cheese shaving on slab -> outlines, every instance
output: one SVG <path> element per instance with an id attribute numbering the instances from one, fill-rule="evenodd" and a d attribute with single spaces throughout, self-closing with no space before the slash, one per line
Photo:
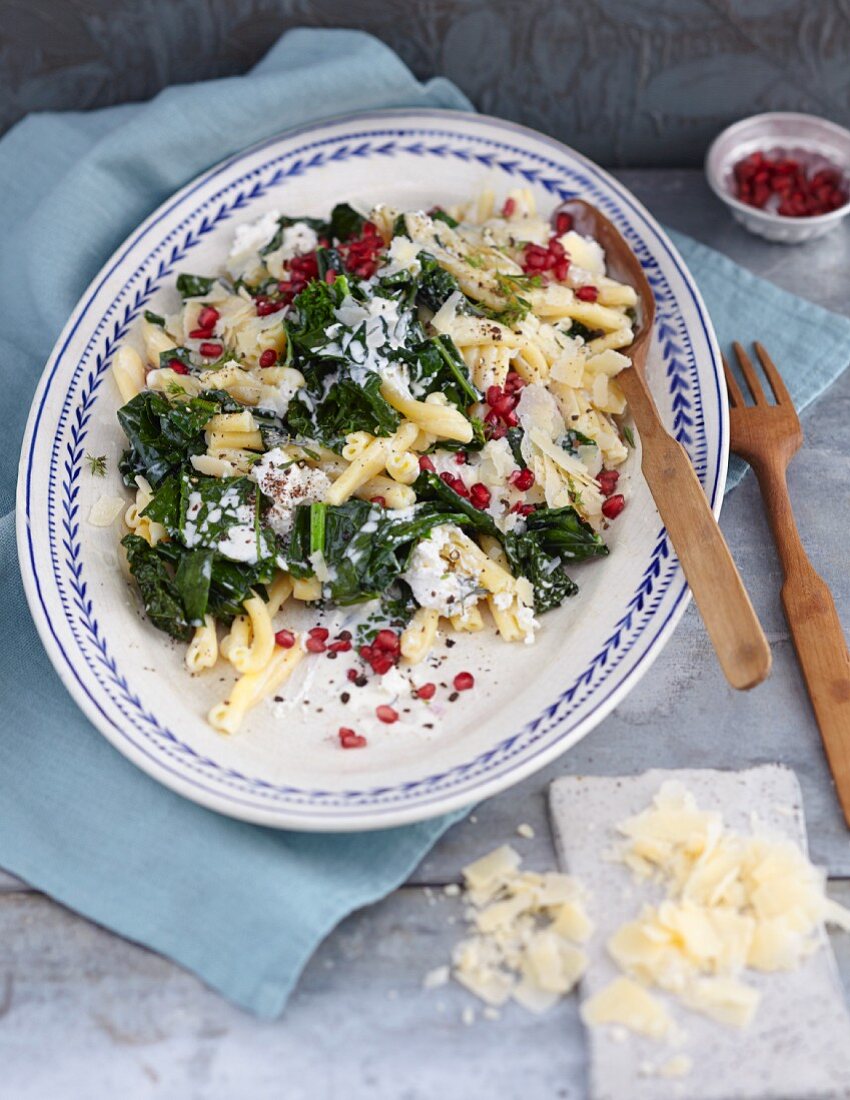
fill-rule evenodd
<path id="1" fill-rule="evenodd" d="M 452 977 L 489 1006 L 492 1011 L 512 999 L 534 1013 L 545 1012 L 572 990 L 586 969 L 587 958 L 578 945 L 590 937 L 593 927 L 584 907 L 584 893 L 575 879 L 558 872 L 539 873 L 521 870 L 521 858 L 513 848 L 503 845 L 463 869 L 464 898 L 469 904 L 465 914 L 471 933 L 454 947 Z M 441 967 L 426 976 L 426 987 L 433 988 L 443 973 Z"/>
<path id="2" fill-rule="evenodd" d="M 656 987 L 679 997 L 683 1005 L 732 1027 L 746 1027 L 756 1014 L 761 994 L 741 978 L 746 969 L 768 972 L 797 969 L 818 946 L 817 932 L 824 921 L 847 928 L 850 912 L 825 896 L 825 877 L 792 840 L 755 833 L 747 835 L 727 829 L 720 813 L 700 810 L 693 795 L 677 782 L 664 782 L 649 808 L 616 826 L 624 840 L 617 855 L 638 879 L 652 880 L 665 889 L 667 897 L 656 905 L 646 904 L 634 920 L 622 924 L 607 941 L 608 952 L 624 973 L 647 987 Z M 617 1021 L 642 1032 L 641 1016 L 626 1008 Z M 603 1008 L 614 995 L 610 985 L 587 1004 L 602 998 Z M 613 985 L 633 1002 L 635 993 L 619 979 Z M 598 1005 L 592 1009 L 586 1005 L 588 1023 L 601 1022 Z"/>

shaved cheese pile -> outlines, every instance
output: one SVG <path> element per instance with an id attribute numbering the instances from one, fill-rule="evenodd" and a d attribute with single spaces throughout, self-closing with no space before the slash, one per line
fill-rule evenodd
<path id="1" fill-rule="evenodd" d="M 521 856 L 506 844 L 463 869 L 466 900 L 471 902 L 466 915 L 473 933 L 457 944 L 453 953 L 452 977 L 490 1006 L 501 1006 L 511 997 L 530 1011 L 544 1012 L 571 991 L 586 969 L 587 958 L 577 945 L 588 940 L 594 928 L 585 910 L 583 892 L 574 878 L 558 872 L 540 873 L 520 870 Z"/>
<path id="2" fill-rule="evenodd" d="M 758 834 L 744 835 L 726 828 L 721 814 L 700 810 L 692 794 L 677 782 L 664 783 L 648 809 L 622 823 L 617 829 L 626 839 L 617 855 L 639 878 L 655 881 L 666 889 L 667 898 L 656 905 L 645 905 L 637 919 L 623 924 L 607 942 L 609 954 L 629 977 L 677 996 L 685 1006 L 728 1025 L 746 1026 L 756 1013 L 761 993 L 739 977 L 747 969 L 768 972 L 795 969 L 821 945 L 817 934 L 824 920 L 850 930 L 850 912 L 825 896 L 824 877 L 793 841 Z M 583 1015 L 587 1023 L 617 1022 L 646 1034 L 649 1009 L 634 991 L 642 988 L 620 977 L 584 1004 Z"/>

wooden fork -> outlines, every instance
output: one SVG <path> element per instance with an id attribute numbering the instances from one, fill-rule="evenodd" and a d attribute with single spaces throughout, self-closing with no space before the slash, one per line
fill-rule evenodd
<path id="1" fill-rule="evenodd" d="M 730 401 L 731 449 L 750 464 L 757 476 L 784 573 L 781 595 L 785 614 L 821 735 L 846 821 L 850 826 L 850 653 L 830 590 L 813 568 L 801 542 L 792 510 L 786 479 L 787 464 L 800 447 L 804 438 L 798 417 L 781 376 L 761 343 L 754 346 L 777 403 L 769 403 L 752 362 L 738 342 L 733 345 L 754 405 L 747 404 L 736 379 L 723 358 Z"/>

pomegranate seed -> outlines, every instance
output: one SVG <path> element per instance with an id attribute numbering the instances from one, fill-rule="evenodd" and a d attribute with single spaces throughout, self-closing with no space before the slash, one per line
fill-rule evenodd
<path id="1" fill-rule="evenodd" d="M 495 411 L 491 410 L 484 416 L 485 424 L 495 427 L 499 425 L 500 417 Z"/>
<path id="2" fill-rule="evenodd" d="M 261 368 L 268 368 L 272 366 L 277 362 L 278 356 L 277 352 L 273 349 L 266 349 L 261 355 L 259 359 L 259 364 Z"/>
<path id="3" fill-rule="evenodd" d="M 384 704 L 386 705 L 381 705 L 376 708 L 376 714 L 379 720 L 387 724 L 392 724 L 398 720 L 398 714 L 391 706 Z"/>
<path id="4" fill-rule="evenodd" d="M 365 661 L 370 662 L 373 656 L 373 652 L 372 647 L 367 644 L 365 644 L 359 647 L 359 654 Z"/>
<path id="5" fill-rule="evenodd" d="M 429 682 L 418 687 L 415 691 L 417 697 L 424 700 L 430 700 L 434 695 L 436 691 L 436 684 Z"/>
<path id="6" fill-rule="evenodd" d="M 400 650 L 400 640 L 397 634 L 391 630 L 386 628 L 381 630 L 377 633 L 373 642 L 373 648 L 386 652 L 396 652 Z"/>
<path id="7" fill-rule="evenodd" d="M 420 471 L 426 471 L 435 472 L 435 467 L 431 459 L 425 455 L 421 455 L 418 459 Z"/>
<path id="8" fill-rule="evenodd" d="M 454 678 L 453 683 L 455 690 L 460 691 L 471 690 L 474 686 L 474 676 L 468 671 L 458 673 Z"/>
<path id="9" fill-rule="evenodd" d="M 327 284 L 331 285 L 335 282 L 337 275 L 336 271 L 333 269 L 328 269 L 325 273 L 324 280 Z"/>
<path id="10" fill-rule="evenodd" d="M 203 306 L 199 313 L 197 322 L 200 329 L 212 329 L 220 318 L 220 314 L 215 308 L 208 306 Z"/>
<path id="11" fill-rule="evenodd" d="M 371 504 L 379 505 L 380 507 L 387 508 L 387 503 L 385 497 L 378 495 L 369 499 Z"/>
<path id="12" fill-rule="evenodd" d="M 556 280 L 560 282 L 565 282 L 568 276 L 569 264 L 567 260 L 561 260 L 553 269 Z"/>
<path id="13" fill-rule="evenodd" d="M 504 423 L 509 428 L 518 426 L 519 420 L 515 411 L 511 410 L 503 416 Z"/>
<path id="14" fill-rule="evenodd" d="M 219 343 L 209 342 L 205 342 L 200 345 L 200 355 L 205 358 L 214 359 L 220 357 L 223 351 L 223 345 Z"/>
<path id="15" fill-rule="evenodd" d="M 573 223 L 573 216 L 569 213 L 565 211 L 559 211 L 556 216 L 555 228 L 558 236 L 564 235 L 572 229 Z"/>
<path id="16" fill-rule="evenodd" d="M 516 371 L 509 371 L 505 383 L 505 392 L 514 395 L 528 384 Z"/>
<path id="17" fill-rule="evenodd" d="M 261 296 L 256 299 L 256 312 L 258 316 L 267 316 L 284 308 L 285 303 L 281 301 L 273 301 L 266 296 Z"/>
<path id="18" fill-rule="evenodd" d="M 456 452 L 454 461 L 458 465 L 462 465 L 467 463 L 467 455 L 465 451 L 459 450 L 461 451 Z"/>
<path id="19" fill-rule="evenodd" d="M 322 627 L 314 627 L 309 630 L 309 636 L 324 641 L 329 637 L 329 629 Z"/>
<path id="20" fill-rule="evenodd" d="M 356 733 L 354 730 L 346 727 L 340 727 L 338 733 L 341 746 L 344 749 L 360 748 L 367 745 L 367 741 L 365 737 Z"/>
<path id="21" fill-rule="evenodd" d="M 358 670 L 354 668 L 348 669 L 346 674 L 348 681 L 353 683 L 359 678 L 359 674 Z"/>
<path id="22" fill-rule="evenodd" d="M 212 334 L 212 330 L 210 329 L 199 328 L 189 331 L 189 338 L 204 340 L 209 338 Z"/>
<path id="23" fill-rule="evenodd" d="M 615 494 L 607 498 L 602 506 L 602 513 L 607 519 L 612 520 L 616 518 L 623 510 L 625 506 L 625 497 L 621 494 Z"/>
<path id="24" fill-rule="evenodd" d="M 507 433 L 507 429 L 502 425 L 495 425 L 487 424 L 485 431 L 485 436 L 489 439 L 496 440 L 504 438 Z"/>
<path id="25" fill-rule="evenodd" d="M 479 482 L 472 485 L 470 489 L 470 495 L 471 503 L 477 508 L 483 510 L 490 504 L 491 496 L 489 488 L 482 483 Z"/>
<path id="26" fill-rule="evenodd" d="M 526 491 L 532 487 L 535 481 L 535 476 L 533 472 L 530 468 L 525 468 L 513 472 L 509 477 L 509 482 L 516 488 L 521 491 Z"/>
<path id="27" fill-rule="evenodd" d="M 319 638 L 309 637 L 305 644 L 306 651 L 317 654 L 325 652 L 327 643 Z"/>
<path id="28" fill-rule="evenodd" d="M 332 642 L 328 645 L 328 649 L 333 652 L 337 653 L 350 651 L 352 648 L 352 644 L 350 640 L 337 640 Z"/>
<path id="29" fill-rule="evenodd" d="M 502 209 L 502 217 L 506 219 L 512 217 L 516 210 L 516 202 L 514 198 L 509 198 L 505 200 Z"/>
<path id="30" fill-rule="evenodd" d="M 275 633 L 275 643 L 283 648 L 292 648 L 294 645 L 296 640 L 293 632 L 287 629 L 283 629 Z"/>
<path id="31" fill-rule="evenodd" d="M 576 296 L 580 301 L 591 302 L 596 302 L 598 297 L 598 290 L 595 286 L 585 285 L 576 289 Z"/>
<path id="32" fill-rule="evenodd" d="M 604 496 L 609 497 L 614 493 L 619 477 L 619 471 L 615 470 L 603 469 L 599 474 L 597 479 L 601 490 Z"/>
<path id="33" fill-rule="evenodd" d="M 384 675 L 394 667 L 396 660 L 393 656 L 388 655 L 384 655 L 373 659 L 371 667 L 376 675 Z"/>
<path id="34" fill-rule="evenodd" d="M 534 505 L 518 502 L 511 507 L 510 512 L 512 513 L 516 513 L 524 517 L 526 517 L 535 511 Z"/>
<path id="35" fill-rule="evenodd" d="M 183 375 L 187 375 L 190 373 L 188 367 L 179 359 L 174 358 L 168 361 L 168 367 L 177 374 Z"/>
<path id="36" fill-rule="evenodd" d="M 492 407 L 496 405 L 503 397 L 503 391 L 498 385 L 492 385 L 487 388 L 486 395 L 486 403 Z"/>
<path id="37" fill-rule="evenodd" d="M 500 417 L 505 418 L 515 407 L 517 400 L 515 397 L 509 394 L 505 394 L 492 404 L 491 409 Z"/>

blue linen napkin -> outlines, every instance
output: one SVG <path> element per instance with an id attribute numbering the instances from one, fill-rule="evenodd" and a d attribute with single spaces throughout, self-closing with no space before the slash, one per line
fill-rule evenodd
<path id="1" fill-rule="evenodd" d="M 256 140 L 337 111 L 392 106 L 468 107 L 462 95 L 443 79 L 419 85 L 391 51 L 364 34 L 345 31 L 295 31 L 285 36 L 249 76 L 169 89 L 151 102 L 89 113 L 31 116 L 0 141 L 0 238 L 5 242 L 0 258 L 0 377 L 7 427 L 0 458 L 0 687 L 5 713 L 0 735 L 0 865 L 102 925 L 172 958 L 235 1002 L 263 1017 L 279 1014 L 301 970 L 322 937 L 348 913 L 383 896 L 399 885 L 458 814 L 413 826 L 370 834 L 339 836 L 286 833 L 239 823 L 202 809 L 159 786 L 122 758 L 74 707 L 47 660 L 29 617 L 17 569 L 12 512 L 18 448 L 36 380 L 59 330 L 90 279 L 122 239 L 162 200 L 208 165 Z M 747 274 L 710 250 L 677 236 L 721 332 L 767 338 L 801 406 L 818 394 L 844 367 L 850 346 L 850 322 L 806 304 Z M 797 351 L 802 336 L 806 345 L 805 368 Z"/>

